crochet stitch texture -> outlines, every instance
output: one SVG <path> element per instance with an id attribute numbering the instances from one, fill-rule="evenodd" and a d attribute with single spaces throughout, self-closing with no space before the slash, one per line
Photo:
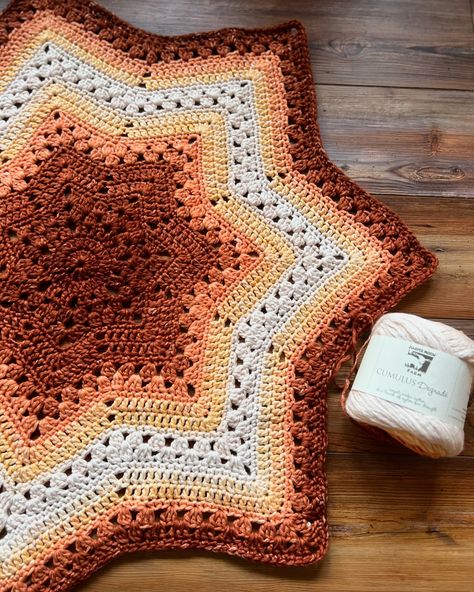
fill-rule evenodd
<path id="1" fill-rule="evenodd" d="M 305 32 L 297 21 L 264 30 L 229 30 L 166 38 L 138 31 L 87 0 L 15 0 L 0 18 L 0 480 L 0 591 L 65 591 L 117 554 L 138 549 L 203 548 L 276 564 L 303 564 L 321 559 L 327 546 L 325 461 L 327 384 L 354 337 L 434 271 L 436 262 L 392 212 L 353 183 L 329 161 L 321 145 L 316 119 L 316 105 Z"/>

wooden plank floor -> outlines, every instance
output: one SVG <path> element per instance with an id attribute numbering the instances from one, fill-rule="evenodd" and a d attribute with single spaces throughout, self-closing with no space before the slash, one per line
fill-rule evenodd
<path id="1" fill-rule="evenodd" d="M 435 277 L 404 300 L 397 309 L 445 321 L 474 337 L 474 38 L 471 0 L 294 0 L 290 2 L 270 0 L 101 0 L 103 5 L 136 26 L 165 35 L 230 26 L 263 26 L 298 17 L 307 27 L 319 103 L 320 125 L 327 152 L 347 173 L 400 214 L 424 244 L 439 256 L 441 266 Z M 236 559 L 199 553 L 161 553 L 137 554 L 114 560 L 80 588 L 81 592 L 171 592 L 223 590 L 230 592 L 306 592 L 427 591 L 472 592 L 474 585 L 474 410 L 468 415 L 466 449 L 460 458 L 437 461 L 419 458 L 396 446 L 382 446 L 341 416 L 337 389 L 331 390 L 329 409 L 330 451 L 328 461 L 331 545 L 328 555 L 320 565 L 294 569 L 271 568 Z"/>

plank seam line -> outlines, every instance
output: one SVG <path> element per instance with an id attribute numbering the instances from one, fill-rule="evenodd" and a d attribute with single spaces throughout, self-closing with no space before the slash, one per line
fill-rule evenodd
<path id="1" fill-rule="evenodd" d="M 316 87 L 328 86 L 343 87 L 377 88 L 386 89 L 425 91 L 440 91 L 449 92 L 470 93 L 474 93 L 474 89 L 453 88 L 439 87 L 425 87 L 407 86 L 387 85 L 365 84 L 334 83 L 330 82 L 316 82 Z M 314 69 L 315 74 L 317 79 L 317 69 Z"/>

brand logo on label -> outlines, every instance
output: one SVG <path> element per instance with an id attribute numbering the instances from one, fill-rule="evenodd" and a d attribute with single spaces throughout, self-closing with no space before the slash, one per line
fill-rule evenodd
<path id="1" fill-rule="evenodd" d="M 435 354 L 428 351 L 420 348 L 410 346 L 408 350 L 408 354 L 409 358 L 405 363 L 405 367 L 409 373 L 419 376 L 426 374 L 431 363 L 435 356 Z"/>

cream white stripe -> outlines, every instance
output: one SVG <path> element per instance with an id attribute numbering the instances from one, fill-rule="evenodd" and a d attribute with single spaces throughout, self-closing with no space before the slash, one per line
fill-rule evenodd
<path id="1" fill-rule="evenodd" d="M 201 95 L 216 100 L 218 111 L 227 110 L 227 122 L 229 151 L 233 158 L 231 169 L 230 189 L 245 203 L 281 232 L 299 254 L 298 261 L 271 290 L 255 310 L 239 322 L 234 334 L 231 363 L 228 406 L 225 418 L 212 438 L 220 436 L 223 448 L 229 423 L 237 425 L 243 437 L 256 433 L 259 410 L 257 394 L 262 361 L 270 346 L 272 337 L 295 312 L 331 277 L 340 271 L 348 261 L 346 255 L 312 225 L 284 198 L 271 191 L 263 173 L 263 166 L 256 141 L 258 132 L 255 107 L 250 100 L 251 81 L 243 85 L 235 82 L 218 85 L 209 85 Z M 77 491 L 68 495 L 64 489 L 44 488 L 39 484 L 47 479 L 60 481 L 62 472 L 57 468 L 35 480 L 30 493 L 36 519 L 33 524 L 31 515 L 22 528 L 17 511 L 10 515 L 6 523 L 15 523 L 14 535 L 8 535 L 2 543 L 11 551 L 27 544 L 32 534 L 65 520 L 71 503 L 78 495 Z M 224 467 L 222 474 L 229 474 L 229 469 L 237 470 L 244 481 L 249 479 L 242 471 L 242 465 L 247 464 L 254 479 L 256 465 L 255 438 L 250 438 L 247 445 L 240 445 L 237 459 Z M 173 108 L 172 102 L 180 102 L 184 106 L 187 98 L 193 99 L 186 88 L 169 92 L 161 104 L 163 111 Z M 133 105 L 133 115 L 138 115 L 142 103 L 138 99 L 128 105 Z M 87 448 L 93 455 L 102 449 L 100 443 Z M 86 490 L 93 490 L 99 481 L 87 484 Z M 107 79 L 99 88 L 115 84 Z M 97 476 L 99 480 L 106 470 L 102 467 Z M 202 99 L 200 108 L 210 108 Z M 165 460 L 159 459 L 156 466 L 163 466 Z M 240 383 L 238 389 L 233 382 L 235 377 Z M 40 502 L 44 493 L 48 502 Z M 127 114 L 130 110 L 128 106 L 122 109 Z M 84 450 L 78 457 L 88 455 Z M 318 271 L 320 264 L 327 267 Z M 232 404 L 237 405 L 237 410 L 232 410 Z M 316 254 L 322 255 L 322 259 L 316 259 Z M 47 77 L 51 72 L 42 72 Z M 238 365 L 237 358 L 244 362 Z M 56 501 L 50 497 L 59 496 Z M 106 99 L 98 97 L 102 103 Z M 259 209 L 263 203 L 263 212 Z"/>

